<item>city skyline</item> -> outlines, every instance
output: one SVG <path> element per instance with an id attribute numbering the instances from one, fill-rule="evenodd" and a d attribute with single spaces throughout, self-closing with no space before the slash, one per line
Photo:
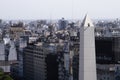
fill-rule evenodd
<path id="1" fill-rule="evenodd" d="M 14 23 L 12 20 L 6 21 L 8 20 L 0 20 L 0 75 L 0 80 L 7 80 L 4 78 L 10 78 L 10 80 L 120 80 L 120 20 L 118 19 L 117 19 L 113 21 L 105 20 L 101 21 L 99 20 L 94 21 L 87 16 L 89 15 L 86 15 L 86 17 L 80 21 L 76 20 L 72 20 L 75 22 L 69 21 L 71 20 L 66 20 L 63 18 L 59 20 L 54 21 L 44 20 L 39 20 L 31 21 L 26 23 L 25 20 L 21 21 L 17 20 Z"/>
<path id="2" fill-rule="evenodd" d="M 107 19 L 120 18 L 119 13 L 120 13 L 119 8 L 119 0 L 99 0 L 101 1 L 95 0 L 90 0 L 92 1 L 84 0 L 85 1 L 79 0 L 9 0 L 11 1 L 5 0 L 0 0 L 0 11 L 1 13 L 0 18 L 3 19 L 60 19 L 61 17 L 65 17 L 67 19 L 82 19 L 85 14 L 88 13 L 92 19 L 96 18 L 97 19 L 101 18 L 102 19 Z"/>

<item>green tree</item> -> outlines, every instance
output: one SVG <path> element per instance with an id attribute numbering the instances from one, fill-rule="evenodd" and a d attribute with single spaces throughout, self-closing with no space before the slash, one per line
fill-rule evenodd
<path id="1" fill-rule="evenodd" d="M 8 75 L 4 74 L 4 73 L 1 69 L 0 72 L 0 80 L 14 80 Z"/>

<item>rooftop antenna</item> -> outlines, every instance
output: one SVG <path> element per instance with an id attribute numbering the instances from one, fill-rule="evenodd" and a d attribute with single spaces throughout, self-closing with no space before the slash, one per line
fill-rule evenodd
<path id="1" fill-rule="evenodd" d="M 52 22 L 52 13 L 50 13 L 50 22 Z"/>
<path id="2" fill-rule="evenodd" d="M 50 22 L 52 22 L 53 16 L 52 17 L 53 13 L 53 8 L 50 9 L 50 15 L 49 13 L 50 17 Z M 49 5 L 52 6 L 52 4 Z"/>
<path id="3" fill-rule="evenodd" d="M 74 12 L 73 14 L 74 10 L 74 0 L 72 0 L 72 18 L 71 18 L 73 21 Z"/>

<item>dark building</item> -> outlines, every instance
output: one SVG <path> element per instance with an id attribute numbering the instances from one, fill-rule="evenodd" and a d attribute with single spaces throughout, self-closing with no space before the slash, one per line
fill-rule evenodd
<path id="1" fill-rule="evenodd" d="M 103 38 L 105 37 L 100 38 L 102 37 L 98 37 L 98 39 L 97 37 L 95 41 L 96 49 L 96 59 L 97 63 L 102 64 L 111 64 L 115 62 L 115 58 L 114 49 L 113 50 L 114 46 L 114 38 L 107 37 Z"/>
<path id="2" fill-rule="evenodd" d="M 115 71 L 116 67 L 120 66 L 119 65 L 120 61 L 120 38 L 118 37 L 97 37 L 95 38 L 95 42 L 96 50 L 95 48 L 96 52 L 96 56 L 97 70 L 97 79 L 100 80 L 104 80 L 102 79 L 107 80 L 109 79 L 110 80 L 116 80 L 114 76 L 115 76 L 116 70 Z M 75 55 L 73 58 L 73 80 L 78 80 L 78 76 L 79 72 L 78 74 L 79 68 L 78 69 L 79 61 L 79 55 Z M 119 73 L 118 71 L 117 73 Z M 117 63 L 117 66 L 116 65 Z"/>
<path id="3" fill-rule="evenodd" d="M 60 19 L 58 23 L 59 25 L 58 29 L 60 30 L 64 30 L 67 26 L 68 22 L 63 18 L 61 19 Z"/>
<path id="4" fill-rule="evenodd" d="M 79 72 L 79 55 L 75 55 L 74 57 L 73 55 L 73 65 L 72 63 L 73 67 L 73 80 L 78 80 L 79 76 L 78 78 Z"/>
<path id="5" fill-rule="evenodd" d="M 34 73 L 33 75 L 34 71 L 33 68 L 34 70 L 33 61 L 33 54 L 34 56 L 33 52 L 33 48 L 34 48 L 32 44 L 29 44 L 29 46 L 25 48 L 23 52 L 24 52 L 23 55 L 23 73 L 25 80 L 34 80 Z"/>
<path id="6" fill-rule="evenodd" d="M 42 43 L 31 43 L 33 44 L 28 44 L 28 46 L 24 49 L 23 64 L 24 72 L 24 76 L 25 80 L 65 80 L 64 73 L 65 69 L 64 71 L 64 63 L 63 56 L 63 52 L 58 52 L 52 51 L 50 47 L 49 46 L 45 47 L 44 47 Z"/>
<path id="7" fill-rule="evenodd" d="M 96 37 L 95 43 L 96 47 L 96 58 L 97 64 L 118 64 L 120 60 L 120 49 L 119 51 L 120 45 L 120 38 L 118 37 Z"/>
<path id="8" fill-rule="evenodd" d="M 52 80 L 58 80 L 58 68 L 57 55 L 54 55 L 48 54 L 46 58 L 47 68 L 47 79 Z M 53 71 L 53 69 L 54 69 L 54 70 Z"/>
<path id="9" fill-rule="evenodd" d="M 63 60 L 62 62 L 63 56 L 61 52 L 58 54 L 54 54 L 52 53 L 47 55 L 46 60 L 47 67 L 47 71 L 46 75 L 47 73 L 46 80 L 65 80 L 65 73 L 64 75 L 65 70 L 63 64 L 64 66 Z M 60 58 L 61 58 L 61 59 L 60 60 Z"/>

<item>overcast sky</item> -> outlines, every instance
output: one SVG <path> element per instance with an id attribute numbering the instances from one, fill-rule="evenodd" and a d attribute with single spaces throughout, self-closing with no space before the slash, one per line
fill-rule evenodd
<path id="1" fill-rule="evenodd" d="M 88 13 L 91 18 L 120 18 L 120 0 L 0 0 L 0 18 L 3 19 L 61 19 L 59 18 L 63 17 L 67 19 L 79 19 L 83 18 L 86 13 Z"/>

